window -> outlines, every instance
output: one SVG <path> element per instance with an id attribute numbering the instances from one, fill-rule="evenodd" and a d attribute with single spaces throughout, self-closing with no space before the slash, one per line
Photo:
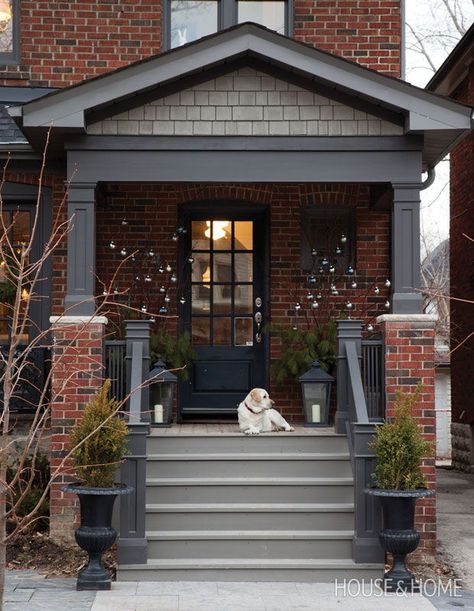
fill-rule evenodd
<path id="1" fill-rule="evenodd" d="M 318 268 L 321 261 L 326 259 L 340 269 L 346 269 L 350 266 L 355 267 L 355 209 L 335 205 L 330 208 L 326 207 L 312 206 L 302 209 L 301 218 L 302 239 L 301 256 L 301 268 L 303 272 L 314 272 L 315 263 Z"/>
<path id="2" fill-rule="evenodd" d="M 30 240 L 31 231 L 32 215 L 31 210 L 22 210 L 17 207 L 8 207 L 4 205 L 2 214 L 4 225 L 11 228 L 9 233 L 13 248 L 21 251 L 21 247 Z M 0 259 L 0 346 L 10 343 L 10 324 L 9 320 L 11 312 L 11 307 L 9 306 L 14 298 L 14 292 L 15 288 L 9 279 L 6 270 L 6 262 Z M 21 338 L 22 342 L 28 342 L 28 330 Z M 22 298 L 26 301 L 29 297 L 28 292 L 25 290 Z"/>
<path id="3" fill-rule="evenodd" d="M 0 0 L 0 63 L 6 64 L 19 63 L 19 25 L 20 11 L 19 0 Z"/>
<path id="4" fill-rule="evenodd" d="M 285 34 L 286 30 L 285 26 L 286 22 L 286 2 L 277 0 L 278 1 L 268 0 L 264 1 L 258 0 L 238 0 L 238 23 L 253 22 L 262 25 L 279 33 Z"/>
<path id="5" fill-rule="evenodd" d="M 235 24 L 249 21 L 257 23 L 282 34 L 289 34 L 289 29 L 290 0 L 165 0 L 167 9 L 165 45 L 169 48 L 175 48 Z"/>

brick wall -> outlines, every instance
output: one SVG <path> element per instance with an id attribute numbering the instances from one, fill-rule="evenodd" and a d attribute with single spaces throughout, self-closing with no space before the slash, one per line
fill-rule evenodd
<path id="1" fill-rule="evenodd" d="M 21 0 L 21 62 L 19 66 L 0 66 L 1 85 L 13 85 L 63 87 L 155 54 L 161 51 L 161 1 L 141 0 L 119 2 L 115 0 L 96 2 L 78 0 L 58 2 L 46 2 L 42 0 Z M 331 0 L 321 1 L 294 0 L 294 36 L 298 40 L 335 53 L 369 67 L 394 76 L 399 76 L 400 64 L 400 0 Z"/>
<path id="2" fill-rule="evenodd" d="M 298 40 L 357 62 L 369 68 L 398 77 L 400 73 L 400 0 L 331 0 L 309 2 L 305 0 L 295 0 L 295 21 L 294 36 Z"/>
<path id="3" fill-rule="evenodd" d="M 423 461 L 423 470 L 426 475 L 429 488 L 436 489 L 435 452 L 436 428 L 435 405 L 435 384 L 434 341 L 435 337 L 434 322 L 427 315 L 413 316 L 410 321 L 410 315 L 386 315 L 381 318 L 381 327 L 384 333 L 385 347 L 386 413 L 387 417 L 393 416 L 396 391 L 413 393 L 418 383 L 422 383 L 422 392 L 419 400 L 414 409 L 415 416 L 425 439 L 433 443 L 433 456 Z M 429 559 L 436 554 L 436 498 L 418 499 L 416 508 L 415 525 L 421 535 L 420 546 L 416 553 L 417 557 Z"/>
<path id="4" fill-rule="evenodd" d="M 75 480 L 70 461 L 63 462 L 69 450 L 69 429 L 81 416 L 84 407 L 95 394 L 102 384 L 103 370 L 102 361 L 104 324 L 79 322 L 64 324 L 64 321 L 53 325 L 52 332 L 54 339 L 52 362 L 53 369 L 51 395 L 51 473 L 56 475 L 52 484 L 50 496 L 50 535 L 56 541 L 73 541 L 73 530 L 78 526 L 77 495 L 64 493 L 61 489 L 64 484 Z"/>
<path id="5" fill-rule="evenodd" d="M 452 421 L 474 425 L 474 405 L 472 399 L 474 395 L 474 336 L 468 337 L 474 330 L 474 249 L 474 243 L 466 238 L 463 233 L 474 240 L 474 133 L 470 133 L 451 153 L 450 211 L 450 293 L 454 297 L 471 300 L 471 304 L 452 300 L 450 304 L 451 348 L 456 348 L 451 355 L 452 397 Z M 468 74 L 464 80 L 452 94 L 455 99 L 466 104 L 474 105 L 474 65 L 471 64 Z M 462 346 L 457 348 L 462 341 Z"/>
<path id="6" fill-rule="evenodd" d="M 108 285 L 121 260 L 120 249 L 125 245 L 129 251 L 134 248 L 147 249 L 151 247 L 175 268 L 177 257 L 177 245 L 171 237 L 178 224 L 178 207 L 182 202 L 215 200 L 218 207 L 223 199 L 266 204 L 270 209 L 271 252 L 270 257 L 271 322 L 287 325 L 303 325 L 304 315 L 295 319 L 295 302 L 307 303 L 307 275 L 300 272 L 301 230 L 301 208 L 310 204 L 331 205 L 357 205 L 357 291 L 350 288 L 351 277 L 345 276 L 338 285 L 340 296 L 331 298 L 331 308 L 322 307 L 315 320 L 310 316 L 310 325 L 328 317 L 335 319 L 343 312 L 348 297 L 357 304 L 355 315 L 375 316 L 383 310 L 386 288 L 377 299 L 372 293 L 367 297 L 367 289 L 377 282 L 383 288 L 383 282 L 389 275 L 389 213 L 370 209 L 368 205 L 368 188 L 359 185 L 305 184 L 267 184 L 214 185 L 184 184 L 127 185 L 123 184 L 108 185 L 109 195 L 97 213 L 97 276 Z M 288 418 L 298 420 L 302 418 L 300 393 L 298 385 L 289 383 L 283 388 L 270 389 L 279 407 Z M 164 296 L 158 292 L 162 282 L 155 272 L 152 282 L 146 286 L 146 295 L 134 294 L 132 304 L 139 308 L 145 298 L 150 311 L 157 312 Z M 123 268 L 113 288 L 121 292 L 133 285 L 134 266 L 130 264 Z M 180 290 L 183 270 L 178 270 L 178 286 L 170 285 L 171 307 L 169 313 L 173 317 L 178 314 L 176 292 Z M 279 357 L 279 340 L 273 339 L 271 347 L 271 358 Z M 168 322 L 170 329 L 176 329 L 177 318 L 170 318 Z M 109 247 L 111 239 L 118 245 L 114 250 Z M 121 225 L 125 217 L 128 225 Z M 99 283 L 98 292 L 103 291 Z"/>

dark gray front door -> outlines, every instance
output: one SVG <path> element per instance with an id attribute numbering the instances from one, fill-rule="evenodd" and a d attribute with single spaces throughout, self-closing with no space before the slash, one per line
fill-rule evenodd
<path id="1" fill-rule="evenodd" d="M 191 365 L 189 379 L 180 384 L 180 413 L 183 418 L 195 416 L 220 417 L 226 415 L 236 415 L 236 406 L 253 387 L 261 387 L 266 385 L 267 341 L 262 329 L 267 321 L 267 288 L 266 284 L 267 252 L 266 216 L 264 211 L 242 205 L 237 208 L 220 202 L 217 208 L 225 212 L 215 213 L 216 208 L 195 207 L 188 209 L 184 216 L 187 231 L 182 256 L 187 275 L 187 298 L 181 322 L 182 328 L 190 331 L 196 357 Z"/>

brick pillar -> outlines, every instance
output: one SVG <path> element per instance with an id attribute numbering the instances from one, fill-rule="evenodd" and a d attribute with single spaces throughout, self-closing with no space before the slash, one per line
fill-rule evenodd
<path id="1" fill-rule="evenodd" d="M 434 328 L 436 317 L 424 314 L 387 314 L 378 317 L 378 321 L 384 334 L 385 348 L 386 417 L 393 417 L 396 391 L 414 392 L 417 384 L 421 381 L 423 388 L 422 394 L 415 408 L 415 416 L 423 432 L 424 437 L 435 444 L 436 434 L 434 346 L 435 334 Z M 417 500 L 416 527 L 421 535 L 420 546 L 415 554 L 419 559 L 432 560 L 436 553 L 436 497 Z M 423 462 L 423 470 L 427 477 L 428 487 L 436 489 L 435 455 L 433 450 L 433 456 Z"/>
<path id="2" fill-rule="evenodd" d="M 103 377 L 103 341 L 106 318 L 102 316 L 90 317 L 84 316 L 51 317 L 53 341 L 51 392 L 51 468 L 52 474 L 61 463 L 68 450 L 70 428 L 81 416 L 84 407 L 101 386 Z M 63 493 L 61 489 L 65 483 L 75 480 L 69 461 L 59 472 L 52 485 L 50 496 L 50 537 L 57 542 L 72 542 L 74 529 L 78 523 L 78 504 L 76 495 Z"/>

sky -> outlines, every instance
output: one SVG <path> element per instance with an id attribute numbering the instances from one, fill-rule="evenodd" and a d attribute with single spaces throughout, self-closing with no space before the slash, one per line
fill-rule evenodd
<path id="1" fill-rule="evenodd" d="M 441 65 L 461 36 L 460 30 L 467 30 L 474 21 L 474 0 L 406 0 L 406 39 L 407 43 L 406 62 L 406 81 L 423 88 L 433 75 L 433 66 L 419 51 L 420 45 L 416 38 L 420 39 L 436 69 Z M 431 187 L 422 192 L 421 218 L 422 232 L 422 248 L 430 250 L 443 240 L 449 236 L 449 160 L 445 159 L 436 166 L 437 179 Z"/>

